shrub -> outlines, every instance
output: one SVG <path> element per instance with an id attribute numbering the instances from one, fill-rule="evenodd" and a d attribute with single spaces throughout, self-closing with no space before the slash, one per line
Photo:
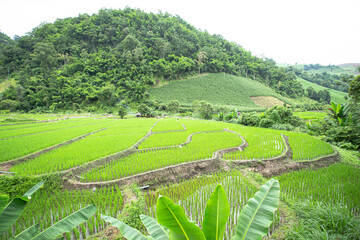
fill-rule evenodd
<path id="1" fill-rule="evenodd" d="M 248 126 L 256 126 L 259 122 L 260 121 L 259 116 L 255 113 L 243 113 L 241 119 L 241 123 Z"/>
<path id="2" fill-rule="evenodd" d="M 18 101 L 11 100 L 9 99 L 5 99 L 7 100 L 2 100 L 0 103 L 0 110 L 6 110 L 15 111 L 17 109 L 18 105 Z"/>
<path id="3" fill-rule="evenodd" d="M 138 107 L 138 111 L 141 115 L 142 116 L 146 116 L 150 114 L 150 110 L 148 106 L 145 104 L 140 104 Z"/>
<path id="4" fill-rule="evenodd" d="M 200 118 L 207 119 L 212 119 L 213 113 L 214 113 L 214 109 L 212 105 L 209 103 L 205 101 L 194 101 L 193 105 L 196 110 L 196 111 L 199 115 Z"/>
<path id="5" fill-rule="evenodd" d="M 271 127 L 274 123 L 273 120 L 266 118 L 264 118 L 260 120 L 259 125 L 260 127 L 267 128 Z"/>
<path id="6" fill-rule="evenodd" d="M 172 113 L 176 113 L 179 112 L 180 104 L 181 103 L 177 100 L 172 100 L 168 103 L 167 108 L 167 110 Z"/>
<path id="7" fill-rule="evenodd" d="M 158 110 L 161 111 L 166 111 L 167 109 L 167 108 L 166 104 L 160 103 L 162 104 L 159 104 Z"/>
<path id="8" fill-rule="evenodd" d="M 123 106 L 119 106 L 118 110 L 118 114 L 121 118 L 125 118 L 123 117 L 126 116 L 127 112 L 126 108 Z"/>

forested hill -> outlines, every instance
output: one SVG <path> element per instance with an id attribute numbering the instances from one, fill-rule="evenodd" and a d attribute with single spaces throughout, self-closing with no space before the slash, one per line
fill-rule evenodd
<path id="1" fill-rule="evenodd" d="M 295 65 L 289 67 L 290 70 L 294 71 L 297 76 L 304 79 L 308 81 L 322 86 L 328 88 L 340 91 L 347 93 L 349 88 L 349 86 L 347 82 L 353 78 L 353 74 L 357 74 L 356 64 L 345 64 L 342 66 L 332 65 L 324 66 L 319 64 L 315 64 L 303 65 L 299 64 Z"/>
<path id="2" fill-rule="evenodd" d="M 202 72 L 222 72 L 249 77 L 266 84 L 282 95 L 293 97 L 303 95 L 303 90 L 301 84 L 297 82 L 294 73 L 276 66 L 274 60 L 257 58 L 237 44 L 227 41 L 219 35 L 211 35 L 207 32 L 198 30 L 179 17 L 165 13 L 155 14 L 127 8 L 123 10 L 113 10 L 101 9 L 98 14 L 90 15 L 84 14 L 74 18 L 59 19 L 53 23 L 45 23 L 35 28 L 25 36 L 16 38 L 12 41 L 0 41 L 0 69 L 1 79 L 14 78 L 17 84 L 8 88 L 2 95 L 2 100 L 6 100 L 11 104 L 16 104 L 18 109 L 29 110 L 36 108 L 53 110 L 67 108 L 81 108 L 89 106 L 96 106 L 102 108 L 114 105 L 123 99 L 129 102 L 140 102 L 145 100 L 147 87 L 154 84 L 157 79 L 173 80 Z"/>
<path id="3" fill-rule="evenodd" d="M 13 40 L 5 34 L 0 31 L 0 44 L 10 44 Z"/>

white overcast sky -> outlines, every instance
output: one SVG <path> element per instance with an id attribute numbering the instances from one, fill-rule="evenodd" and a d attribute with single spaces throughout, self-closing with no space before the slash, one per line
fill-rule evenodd
<path id="1" fill-rule="evenodd" d="M 58 18 L 75 17 L 82 13 L 92 14 L 103 8 L 122 9 L 127 6 L 134 8 L 138 8 L 147 12 L 168 12 L 174 15 L 178 15 L 196 28 L 207 31 L 212 34 L 220 34 L 226 39 L 237 43 L 256 55 L 271 58 L 280 63 L 310 63 L 335 64 L 360 62 L 360 20 L 359 16 L 360 0 L 224 0 L 220 1 L 206 0 L 106 0 L 0 0 L 0 30 L 11 37 L 15 35 L 22 36 L 43 22 L 53 22 Z"/>

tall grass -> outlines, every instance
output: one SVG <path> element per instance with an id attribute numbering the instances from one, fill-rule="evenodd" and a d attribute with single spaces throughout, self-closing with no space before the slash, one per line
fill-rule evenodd
<path id="1" fill-rule="evenodd" d="M 290 230 L 286 239 L 292 240 L 299 239 L 314 239 L 325 240 L 332 239 L 336 240 L 349 239 L 360 239 L 360 217 L 355 217 L 347 206 L 342 204 L 334 204 L 336 205 L 320 202 L 314 204 L 307 201 L 304 202 L 299 202 L 293 205 L 293 208 L 296 214 L 299 219 L 297 224 Z"/>
<path id="2" fill-rule="evenodd" d="M 306 169 L 281 175 L 277 177 L 280 183 L 282 194 L 286 195 L 286 200 L 292 203 L 299 201 L 308 201 L 313 203 L 320 202 L 324 202 L 328 204 L 341 204 L 346 206 L 351 212 L 356 213 L 360 212 L 360 169 L 351 165 L 341 163 L 335 164 L 328 167 L 315 170 L 311 169 Z"/>

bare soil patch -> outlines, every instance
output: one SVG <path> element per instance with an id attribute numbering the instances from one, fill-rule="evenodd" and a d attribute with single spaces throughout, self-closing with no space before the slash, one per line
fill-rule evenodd
<path id="1" fill-rule="evenodd" d="M 250 97 L 253 102 L 257 105 L 262 106 L 260 107 L 270 108 L 274 106 L 283 106 L 284 102 L 275 97 L 269 96 L 259 96 L 255 97 Z"/>

